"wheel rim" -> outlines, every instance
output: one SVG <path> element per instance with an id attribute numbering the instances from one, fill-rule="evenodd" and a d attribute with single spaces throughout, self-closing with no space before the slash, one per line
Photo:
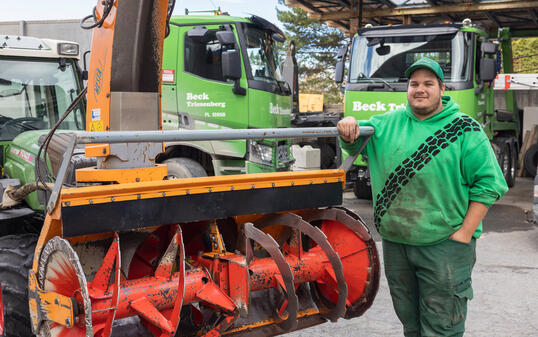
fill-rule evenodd
<path id="1" fill-rule="evenodd" d="M 510 156 L 507 155 L 506 151 L 502 154 L 502 170 L 505 175 L 505 177 L 508 177 L 510 173 L 511 175 L 510 160 Z"/>

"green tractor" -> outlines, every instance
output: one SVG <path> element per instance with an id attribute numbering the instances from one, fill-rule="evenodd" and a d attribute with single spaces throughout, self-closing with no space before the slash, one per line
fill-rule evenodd
<path id="1" fill-rule="evenodd" d="M 494 103 L 493 82 L 500 67 L 502 49 L 505 71 L 510 61 L 510 39 L 508 30 L 500 30 L 499 40 L 502 48 L 498 50 L 498 44 L 490 42 L 487 33 L 466 19 L 463 23 L 414 25 L 370 26 L 360 29 L 352 41 L 347 82 L 345 89 L 345 116 L 353 116 L 359 120 L 369 119 L 372 115 L 381 114 L 405 106 L 407 99 L 407 79 L 403 73 L 412 63 L 425 56 L 437 61 L 444 71 L 446 88 L 445 94 L 453 97 L 463 112 L 480 122 L 489 138 L 507 182 L 510 187 L 514 186 L 520 143 L 520 117 L 513 95 L 507 95 L 507 109 L 496 109 Z M 348 172 L 348 181 L 353 181 L 355 194 L 358 198 L 372 199 L 367 159 L 360 157 L 354 163 L 353 169 Z M 339 50 L 335 80 L 340 84 L 343 80 L 345 57 L 347 49 Z M 343 158 L 347 157 L 348 153 L 343 153 Z"/>
<path id="2" fill-rule="evenodd" d="M 48 173 L 48 168 L 56 169 L 54 162 L 58 165 L 61 160 L 61 149 L 56 155 L 56 162 L 52 151 L 46 166 L 42 156 L 38 159 L 39 148 L 49 130 L 55 125 L 82 90 L 82 79 L 83 73 L 78 66 L 79 52 L 79 45 L 72 42 L 21 36 L 4 36 L 0 42 L 0 158 L 2 170 L 1 189 L 0 233 L 7 234 L 17 230 L 21 225 L 20 218 L 41 215 L 47 197 L 46 190 L 32 188 L 36 180 L 35 166 L 40 162 L 44 163 L 40 167 L 45 178 Z M 58 125 L 58 130 L 85 130 L 85 109 L 82 103 Z M 12 200 L 14 188 L 26 186 L 31 188 L 20 190 L 16 193 L 16 201 Z"/>
<path id="3" fill-rule="evenodd" d="M 279 46 L 285 40 L 283 32 L 273 24 L 257 16 L 243 18 L 224 15 L 185 15 L 172 17 L 170 21 L 170 35 L 165 39 L 163 55 L 162 102 L 163 130 L 207 130 L 249 128 L 271 128 L 290 127 L 291 113 L 291 90 L 281 76 L 281 65 L 277 54 Z M 271 140 L 229 140 L 165 143 L 166 150 L 157 160 L 168 164 L 169 176 L 178 178 L 199 176 L 284 171 L 289 170 L 293 160 L 290 151 L 290 141 L 286 139 Z"/>

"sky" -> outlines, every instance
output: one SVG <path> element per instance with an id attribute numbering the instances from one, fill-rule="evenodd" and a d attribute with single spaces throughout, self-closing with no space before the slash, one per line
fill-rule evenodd
<path id="1" fill-rule="evenodd" d="M 7 0 L 2 0 L 4 3 L 0 12 L 0 21 L 18 21 L 75 19 L 80 19 L 90 14 L 93 8 L 97 4 L 97 0 L 21 0 L 17 1 Z M 226 11 L 235 16 L 247 16 L 250 14 L 256 14 L 282 27 L 276 17 L 276 7 L 279 0 L 176 0 L 174 15 L 183 15 L 186 7 L 190 10 L 208 10 L 215 9 L 220 6 L 222 11 Z"/>

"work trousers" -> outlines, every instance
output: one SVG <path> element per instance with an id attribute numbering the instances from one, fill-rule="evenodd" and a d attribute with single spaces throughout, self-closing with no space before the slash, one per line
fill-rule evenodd
<path id="1" fill-rule="evenodd" d="M 383 240 L 383 254 L 385 271 L 395 311 L 399 319 L 403 323 L 404 337 L 424 337 L 463 336 L 467 311 L 467 301 L 472 299 L 471 273 L 476 259 L 476 240 L 474 239 L 468 244 L 449 239 L 438 244 L 425 246 L 416 246 L 401 244 Z"/>

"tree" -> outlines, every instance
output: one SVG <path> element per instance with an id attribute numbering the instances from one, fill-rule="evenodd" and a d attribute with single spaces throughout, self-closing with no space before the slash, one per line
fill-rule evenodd
<path id="1" fill-rule="evenodd" d="M 286 36 L 288 41 L 295 40 L 299 77 L 299 88 L 302 93 L 313 93 L 324 94 L 324 99 L 325 103 L 339 103 L 343 100 L 338 86 L 334 81 L 334 74 L 336 62 L 336 55 L 338 48 L 346 45 L 349 41 L 344 34 L 338 29 L 329 27 L 324 23 L 316 19 L 308 18 L 307 13 L 299 8 L 291 8 L 279 9 L 277 6 L 277 17 L 284 26 Z M 284 5 L 284 0 L 279 0 L 279 5 Z"/>
<path id="2" fill-rule="evenodd" d="M 518 73 L 538 73 L 538 38 L 525 38 L 512 41 L 513 59 L 513 72 Z"/>

